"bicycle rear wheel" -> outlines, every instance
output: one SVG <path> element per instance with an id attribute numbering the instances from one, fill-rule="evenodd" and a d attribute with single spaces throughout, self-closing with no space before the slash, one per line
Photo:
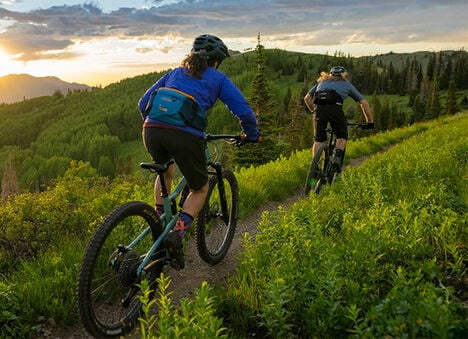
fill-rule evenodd
<path id="1" fill-rule="evenodd" d="M 140 314 L 142 305 L 137 297 L 142 294 L 137 285 L 143 278 L 148 279 L 151 290 L 155 290 L 157 284 L 156 279 L 160 276 L 163 265 L 162 261 L 153 265 L 143 277 L 137 277 L 137 268 L 142 261 L 144 255 L 162 232 L 162 226 L 159 218 L 151 206 L 143 202 L 129 202 L 113 210 L 105 219 L 95 233 L 89 243 L 82 261 L 77 284 L 77 299 L 79 311 L 83 325 L 88 332 L 95 337 L 103 338 L 118 337 L 130 332 L 134 327 Z M 128 246 L 147 229 L 148 233 L 136 244 Z M 153 255 L 155 260 L 165 255 L 161 250 Z"/>
<path id="2" fill-rule="evenodd" d="M 239 193 L 238 184 L 233 172 L 227 169 L 222 169 L 222 183 L 218 182 L 217 175 L 212 175 L 209 179 L 209 189 L 205 204 L 198 216 L 197 221 L 196 232 L 197 246 L 200 257 L 206 262 L 213 265 L 222 260 L 226 254 L 232 242 L 237 222 L 238 215 Z M 223 203 L 226 209 L 223 212 Z"/>
<path id="3" fill-rule="evenodd" d="M 317 151 L 311 162 L 308 173 L 305 186 L 305 195 L 307 196 L 311 190 L 318 194 L 321 190 L 323 186 L 327 184 L 327 177 L 326 173 L 329 160 L 329 149 L 327 144 L 322 144 Z"/>

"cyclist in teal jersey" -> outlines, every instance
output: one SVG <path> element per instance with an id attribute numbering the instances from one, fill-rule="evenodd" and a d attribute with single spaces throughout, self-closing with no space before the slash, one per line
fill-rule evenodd
<path id="1" fill-rule="evenodd" d="M 165 239 L 165 244 L 172 256 L 178 260 L 181 267 L 183 267 L 182 238 L 203 206 L 208 192 L 208 177 L 205 151 L 206 147 L 205 130 L 207 124 L 206 113 L 219 98 L 239 120 L 246 141 L 258 143 L 260 136 L 257 121 L 252 109 L 240 91 L 228 77 L 217 69 L 223 60 L 230 56 L 226 45 L 216 36 L 205 34 L 194 39 L 191 51 L 182 62 L 181 66 L 165 74 L 148 89 L 139 101 L 138 106 L 143 119 L 143 142 L 155 163 L 162 164 L 173 158 L 186 179 L 190 193 L 184 204 L 179 218 L 174 229 Z M 155 203 L 157 212 L 162 215 L 163 211 L 159 177 L 155 180 Z M 165 184 L 170 189 L 175 170 L 173 164 L 164 175 Z"/>
<path id="2" fill-rule="evenodd" d="M 329 73 L 322 72 L 315 85 L 310 90 L 304 98 L 304 100 L 309 110 L 314 113 L 314 142 L 312 150 L 313 156 L 327 138 L 326 130 L 328 122 L 337 135 L 336 150 L 335 158 L 333 160 L 337 167 L 341 168 L 348 136 L 347 121 L 343 109 L 343 102 L 349 96 L 357 102 L 359 102 L 367 123 L 366 128 L 370 129 L 374 128 L 374 122 L 372 112 L 368 102 L 364 97 L 348 80 L 347 70 L 342 66 L 333 66 Z"/>

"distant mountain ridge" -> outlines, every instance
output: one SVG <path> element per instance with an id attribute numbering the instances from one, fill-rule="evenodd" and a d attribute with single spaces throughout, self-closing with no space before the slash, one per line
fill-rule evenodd
<path id="1" fill-rule="evenodd" d="M 73 82 L 73 83 L 66 82 L 54 76 L 40 77 L 36 77 L 26 74 L 12 74 L 0 77 L 0 103 L 12 103 L 43 96 L 49 96 L 58 91 L 65 95 L 70 91 L 79 90 L 87 90 L 92 88 L 90 86 Z"/>

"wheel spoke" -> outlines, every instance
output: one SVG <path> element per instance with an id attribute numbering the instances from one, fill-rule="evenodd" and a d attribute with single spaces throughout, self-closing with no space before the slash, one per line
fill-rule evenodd
<path id="1" fill-rule="evenodd" d="M 141 280 L 137 273 L 137 269 L 141 263 L 145 254 L 162 231 L 161 224 L 152 207 L 145 203 L 133 202 L 120 206 L 108 215 L 96 232 L 90 242 L 84 256 L 80 271 L 77 293 L 78 305 L 83 324 L 88 332 L 95 337 L 109 337 L 108 332 L 116 336 L 122 336 L 133 328 L 138 318 L 142 305 L 137 296 L 142 293 L 136 286 Z M 146 277 L 153 283 L 162 271 L 163 264 L 162 261 L 152 266 Z M 131 244 L 135 244 L 134 248 L 128 248 L 118 244 Z M 146 232 L 149 226 L 152 232 Z M 139 241 L 134 241 L 137 237 Z"/>
<path id="2" fill-rule="evenodd" d="M 219 262 L 225 255 L 232 241 L 237 221 L 238 197 L 238 189 L 237 182 L 233 173 L 228 170 L 223 170 L 223 178 L 224 194 L 220 194 L 219 183 L 215 175 L 210 177 L 210 181 L 209 190 L 206 203 L 197 220 L 197 244 L 199 253 L 202 259 L 211 264 Z M 224 214 L 222 210 L 222 205 L 227 207 Z M 226 198 L 225 205 L 221 200 L 223 196 Z"/>

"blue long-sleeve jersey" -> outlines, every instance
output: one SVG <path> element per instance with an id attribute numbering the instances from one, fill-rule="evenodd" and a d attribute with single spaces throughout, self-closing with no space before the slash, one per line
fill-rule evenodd
<path id="1" fill-rule="evenodd" d="M 186 74 L 186 69 L 181 66 L 167 73 L 148 89 L 138 103 L 139 109 L 145 122 L 144 126 L 155 125 L 166 125 L 168 124 L 153 119 L 146 115 L 145 110 L 151 95 L 155 90 L 161 87 L 173 88 L 188 94 L 194 97 L 199 107 L 204 114 L 213 106 L 218 98 L 226 105 L 233 115 L 238 118 L 242 129 L 248 139 L 257 140 L 259 136 L 258 124 L 251 107 L 235 84 L 223 73 L 212 67 L 208 67 L 204 72 L 201 79 L 197 79 Z M 171 126 L 202 137 L 204 136 L 204 132 L 190 127 Z"/>

